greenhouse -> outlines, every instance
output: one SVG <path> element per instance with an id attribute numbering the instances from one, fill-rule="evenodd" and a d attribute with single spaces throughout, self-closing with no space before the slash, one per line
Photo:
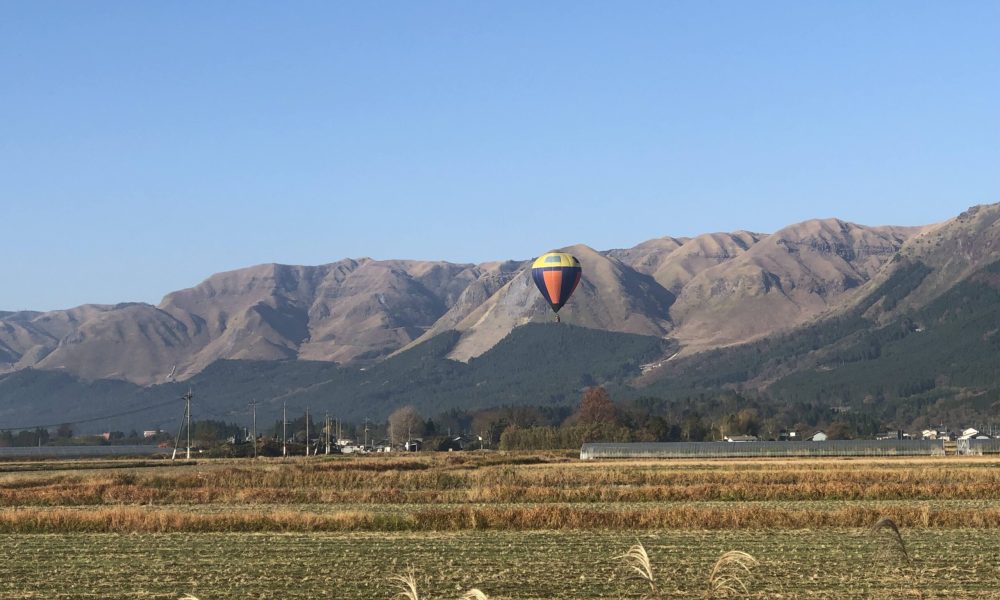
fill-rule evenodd
<path id="1" fill-rule="evenodd" d="M 636 458 L 712 458 L 745 457 L 862 456 L 927 456 L 944 454 L 943 442 L 939 440 L 839 440 L 835 441 L 811 442 L 760 441 L 756 442 L 688 442 L 638 443 L 584 443 L 580 455 L 581 459 Z"/>

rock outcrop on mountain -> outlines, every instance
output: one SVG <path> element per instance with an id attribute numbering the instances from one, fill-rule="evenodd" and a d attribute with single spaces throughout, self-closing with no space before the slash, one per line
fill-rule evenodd
<path id="1" fill-rule="evenodd" d="M 703 270 L 685 284 L 670 314 L 678 327 L 673 334 L 688 352 L 746 341 L 802 324 L 835 307 L 850 291 L 871 279 L 900 249 L 905 241 L 919 232 L 919 228 L 883 227 L 866 227 L 834 219 L 808 221 L 787 227 L 765 237 L 734 258 Z"/>
<path id="2" fill-rule="evenodd" d="M 396 352 L 401 352 L 446 331 L 462 329 L 461 323 L 519 275 L 523 277 L 530 267 L 530 261 L 505 261 L 507 262 L 485 263 L 478 267 L 478 277 L 466 287 L 451 308 L 430 328 L 422 335 Z"/>
<path id="3" fill-rule="evenodd" d="M 693 238 L 676 238 L 668 237 L 651 240 L 630 249 L 616 249 L 605 253 L 642 273 L 650 275 L 663 287 L 675 294 L 679 294 L 683 288 L 694 276 L 708 268 L 727 262 L 741 255 L 765 236 L 745 231 L 739 231 L 731 233 L 713 233 L 700 235 Z"/>
<path id="4" fill-rule="evenodd" d="M 0 373 L 30 368 L 64 371 L 86 379 L 113 378 L 144 384 L 162 382 L 175 366 L 177 379 L 189 378 L 219 359 L 308 360 L 365 363 L 377 361 L 448 331 L 459 332 L 449 357 L 465 361 L 484 353 L 522 324 L 553 319 L 530 278 L 530 260 L 469 264 L 360 258 L 317 266 L 261 265 L 213 275 L 195 287 L 168 294 L 157 307 L 147 304 L 91 305 L 51 312 L 0 312 Z M 565 248 L 582 260 L 584 276 L 575 294 L 560 314 L 564 321 L 585 327 L 670 338 L 685 356 L 710 348 L 742 343 L 801 325 L 859 302 L 866 290 L 891 276 L 900 261 L 921 261 L 931 272 L 907 297 L 890 307 L 872 306 L 871 311 L 896 312 L 926 303 L 985 264 L 1000 259 L 1000 204 L 974 208 L 947 222 L 929 227 L 868 227 L 829 218 L 794 224 L 769 235 L 741 231 L 684 238 L 662 237 L 628 248 L 601 252 L 582 245 Z"/>

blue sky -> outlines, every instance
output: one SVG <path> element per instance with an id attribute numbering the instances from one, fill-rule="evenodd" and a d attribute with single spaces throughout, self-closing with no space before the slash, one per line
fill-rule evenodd
<path id="1" fill-rule="evenodd" d="M 992 2 L 232 2 L 59 2 L 11 0 L 0 4 L 0 118 L 0 309 L 55 309 L 88 302 L 157 301 L 169 291 L 194 285 L 211 273 L 266 262 L 319 264 L 349 257 L 437 259 L 465 262 L 528 257 L 574 242 L 602 249 L 631 246 L 649 238 L 741 229 L 767 232 L 807 218 L 835 216 L 865 224 L 922 224 L 947 219 L 970 205 L 1000 201 L 1000 3 Z"/>

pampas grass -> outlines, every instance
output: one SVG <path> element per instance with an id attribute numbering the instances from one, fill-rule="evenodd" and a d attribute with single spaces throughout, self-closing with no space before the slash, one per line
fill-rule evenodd
<path id="1" fill-rule="evenodd" d="M 708 587 L 706 593 L 706 599 L 725 598 L 734 598 L 748 595 L 747 581 L 752 569 L 760 563 L 752 556 L 742 551 L 730 551 L 723 554 L 715 563 L 708 579 Z"/>
<path id="2" fill-rule="evenodd" d="M 405 575 L 397 575 L 390 577 L 390 582 L 394 583 L 399 590 L 396 596 L 401 596 L 407 600 L 420 600 L 417 588 L 415 572 L 411 571 Z M 479 589 L 473 588 L 464 593 L 458 600 L 489 600 L 489 597 Z"/>
<path id="3" fill-rule="evenodd" d="M 898 526 L 891 518 L 883 517 L 878 520 L 869 530 L 869 534 L 873 536 L 878 536 L 883 531 L 888 531 L 891 542 L 890 548 L 894 548 L 898 554 L 902 556 L 907 564 L 913 564 L 903 540 Z"/>
<path id="4" fill-rule="evenodd" d="M 407 600 L 419 600 L 415 575 L 412 571 L 405 575 L 396 575 L 390 578 L 390 581 L 393 582 L 400 591 L 395 595 L 404 597 Z"/>
<path id="5" fill-rule="evenodd" d="M 730 551 L 725 553 L 715 562 L 708 578 L 708 585 L 705 597 L 709 600 L 719 598 L 735 598 L 748 595 L 747 581 L 752 569 L 760 563 L 753 556 L 741 551 Z M 616 558 L 623 559 L 627 567 L 650 585 L 650 597 L 659 597 L 651 562 L 647 552 L 642 543 L 637 541 L 625 554 Z"/>
<path id="6" fill-rule="evenodd" d="M 875 572 L 887 568 L 892 569 L 894 577 L 901 577 L 910 584 L 905 595 L 923 599 L 922 569 L 917 568 L 905 545 L 898 525 L 890 518 L 884 517 L 877 520 L 875 524 L 868 530 L 868 535 L 880 542 L 877 548 L 873 563 L 872 579 L 878 579 Z M 898 597 L 903 589 L 894 589 L 891 597 Z M 888 536 L 888 542 L 881 542 Z"/>
<path id="7" fill-rule="evenodd" d="M 650 585 L 651 593 L 656 594 L 655 578 L 652 571 L 652 566 L 647 552 L 642 544 L 637 539 L 637 543 L 631 547 L 625 554 L 616 558 L 623 559 L 629 569 L 635 572 Z"/>

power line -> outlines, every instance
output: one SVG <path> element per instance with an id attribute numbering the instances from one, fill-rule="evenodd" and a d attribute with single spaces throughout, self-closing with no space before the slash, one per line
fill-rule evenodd
<path id="1" fill-rule="evenodd" d="M 33 425 L 0 428 L 0 431 L 12 431 L 32 429 L 46 429 L 52 427 L 57 427 L 65 424 L 76 425 L 111 419 L 165 407 L 173 404 L 184 398 L 176 398 L 162 403 L 143 407 L 117 413 L 84 419 L 69 421 L 63 421 L 56 423 Z"/>

